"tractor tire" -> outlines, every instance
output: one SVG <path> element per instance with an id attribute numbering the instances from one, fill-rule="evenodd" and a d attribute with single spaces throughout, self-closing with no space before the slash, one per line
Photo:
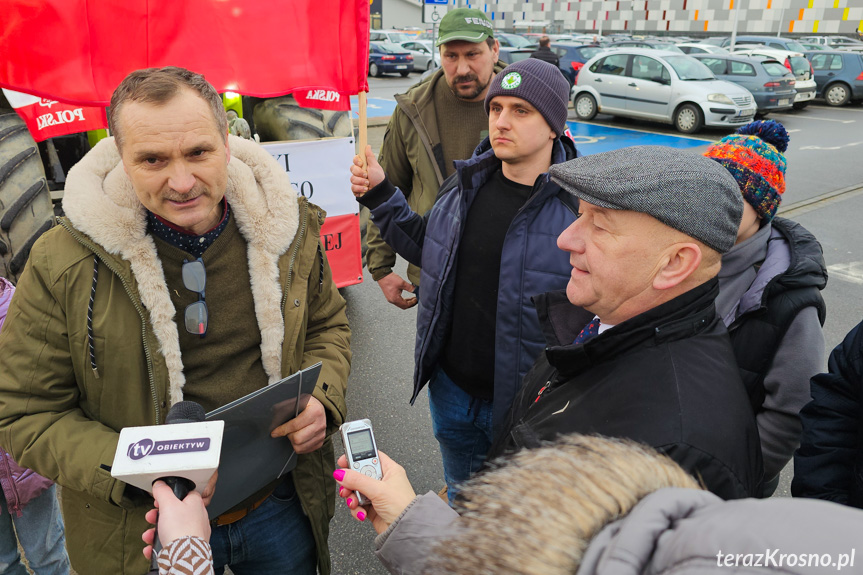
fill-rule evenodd
<path id="1" fill-rule="evenodd" d="M 262 142 L 271 141 L 285 141 L 315 139 L 327 137 L 348 137 L 352 135 L 351 123 L 349 113 L 344 111 L 330 111 L 299 107 L 292 95 L 264 100 L 254 106 L 253 117 L 255 128 Z"/>
<path id="2" fill-rule="evenodd" d="M 44 170 L 37 146 L 24 123 L 12 109 L 0 109 L 0 262 L 0 274 L 16 284 L 33 245 L 38 238 L 53 225 L 53 208 Z"/>

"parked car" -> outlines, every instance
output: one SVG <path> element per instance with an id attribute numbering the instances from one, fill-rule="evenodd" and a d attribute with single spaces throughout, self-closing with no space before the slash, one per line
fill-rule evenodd
<path id="1" fill-rule="evenodd" d="M 752 94 L 758 109 L 758 114 L 763 115 L 773 111 L 791 109 L 796 95 L 794 75 L 778 61 L 761 57 L 749 57 L 734 55 L 704 54 L 691 55 L 707 66 L 718 79 L 732 82 L 746 89 Z"/>
<path id="2" fill-rule="evenodd" d="M 712 37 L 699 39 L 698 42 L 702 44 L 708 44 L 717 46 L 722 47 L 724 42 L 729 38 L 725 36 L 719 37 Z"/>
<path id="3" fill-rule="evenodd" d="M 517 34 L 496 32 L 494 37 L 498 40 L 500 47 L 525 48 L 535 48 L 539 45 L 536 42 Z"/>
<path id="4" fill-rule="evenodd" d="M 667 42 L 655 40 L 627 40 L 623 41 L 615 42 L 607 47 L 615 49 L 622 48 L 630 49 L 633 48 L 638 48 L 660 50 L 675 52 L 682 54 L 684 52 L 671 42 Z"/>
<path id="5" fill-rule="evenodd" d="M 600 43 L 600 37 L 596 34 L 573 34 L 571 38 L 571 43 L 584 44 L 589 44 L 594 45 Z"/>
<path id="6" fill-rule="evenodd" d="M 746 44 L 757 45 L 772 48 L 797 52 L 805 52 L 803 46 L 796 40 L 786 38 L 770 36 L 740 35 L 735 38 L 735 45 Z M 731 42 L 731 37 L 723 39 L 722 47 L 728 47 Z"/>
<path id="7" fill-rule="evenodd" d="M 759 56 L 777 60 L 793 73 L 796 81 L 795 88 L 797 92 L 794 101 L 794 109 L 803 109 L 815 98 L 816 88 L 812 66 L 803 53 L 762 47 L 735 52 L 735 54 L 751 56 Z"/>
<path id="8" fill-rule="evenodd" d="M 535 51 L 535 48 L 507 48 L 501 47 L 499 53 L 499 59 L 507 65 L 529 58 L 531 54 Z"/>
<path id="9" fill-rule="evenodd" d="M 596 44 L 569 43 L 563 42 L 556 42 L 551 44 L 551 49 L 558 54 L 561 72 L 565 75 L 572 86 L 575 82 L 579 71 L 588 60 L 603 50 L 603 48 Z"/>
<path id="10" fill-rule="evenodd" d="M 439 51 L 434 48 L 431 41 L 413 40 L 412 41 L 402 42 L 398 45 L 408 51 L 413 58 L 413 71 L 423 71 L 432 69 L 440 66 L 440 56 Z"/>
<path id="11" fill-rule="evenodd" d="M 685 54 L 727 54 L 730 52 L 726 49 L 712 44 L 700 43 L 680 43 L 675 45 Z"/>
<path id="12" fill-rule="evenodd" d="M 552 43 L 556 41 L 571 41 L 573 36 L 566 34 L 540 33 L 533 32 L 535 33 L 527 33 L 523 34 L 524 37 L 531 41 L 534 45 L 538 45 L 539 39 L 544 36 L 548 36 Z"/>
<path id="13" fill-rule="evenodd" d="M 385 73 L 398 73 L 403 77 L 407 77 L 413 69 L 413 58 L 408 51 L 397 44 L 386 42 L 370 42 L 369 62 L 369 75 L 376 77 L 380 77 Z"/>
<path id="14" fill-rule="evenodd" d="M 863 99 L 863 57 L 860 53 L 834 50 L 807 52 L 806 56 L 810 61 L 813 68 L 817 90 L 816 95 L 825 99 L 826 103 L 832 106 L 842 106 L 851 101 L 857 102 Z"/>
<path id="15" fill-rule="evenodd" d="M 817 51 L 826 50 L 830 48 L 824 45 L 805 42 L 800 41 L 800 44 L 808 51 Z"/>
<path id="16" fill-rule="evenodd" d="M 405 41 L 414 40 L 418 38 L 417 34 L 396 30 L 370 30 L 370 42 L 388 42 L 398 44 Z"/>
<path id="17" fill-rule="evenodd" d="M 717 80 L 708 67 L 692 57 L 679 53 L 647 49 L 629 49 L 598 54 L 587 62 L 580 72 L 571 94 L 578 119 L 590 120 L 599 112 L 608 114 L 654 120 L 673 124 L 678 131 L 691 134 L 697 132 L 704 126 L 739 126 L 752 120 L 757 109 L 752 96 L 746 89 L 729 82 Z"/>
<path id="18" fill-rule="evenodd" d="M 825 47 L 829 49 L 859 51 L 863 51 L 863 41 L 856 39 L 843 36 L 827 35 L 829 36 L 809 36 L 801 38 L 801 42 L 805 41 L 812 44 L 817 44 Z"/>

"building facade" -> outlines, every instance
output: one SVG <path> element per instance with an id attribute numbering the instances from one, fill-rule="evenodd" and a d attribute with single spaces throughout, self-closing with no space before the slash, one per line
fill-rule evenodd
<path id="1" fill-rule="evenodd" d="M 509 30 L 533 28 L 537 31 L 558 32 L 565 31 L 588 32 L 598 31 L 607 32 L 702 34 L 730 34 L 737 19 L 737 34 L 838 34 L 853 35 L 857 29 L 863 29 L 863 0 L 485 0 L 481 2 L 469 2 L 465 0 L 451 0 L 452 6 L 470 7 L 482 10 L 494 21 L 496 27 Z M 387 0 L 388 3 L 397 3 L 405 0 Z"/>

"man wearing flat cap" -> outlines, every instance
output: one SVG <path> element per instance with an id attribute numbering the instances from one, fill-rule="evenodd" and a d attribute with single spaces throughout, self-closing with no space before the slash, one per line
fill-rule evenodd
<path id="1" fill-rule="evenodd" d="M 558 246 L 569 254 L 571 276 L 565 292 L 551 292 L 534 299 L 548 345 L 531 370 L 488 457 L 518 448 L 535 446 L 560 434 L 576 432 L 630 438 L 661 450 L 723 499 L 758 496 L 763 474 L 758 432 L 726 330 L 715 310 L 721 255 L 734 245 L 743 209 L 738 186 L 730 174 L 698 156 L 670 148 L 640 146 L 579 158 L 549 168 L 551 179 L 580 200 L 578 219 L 558 237 Z"/>

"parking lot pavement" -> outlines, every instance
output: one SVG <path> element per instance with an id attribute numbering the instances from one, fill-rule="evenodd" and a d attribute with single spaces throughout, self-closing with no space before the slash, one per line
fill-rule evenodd
<path id="1" fill-rule="evenodd" d="M 379 118 L 391 116 L 397 104 L 394 99 L 378 98 L 369 97 L 367 100 L 367 116 L 370 118 Z M 359 119 L 359 104 L 357 96 L 351 96 L 351 103 L 352 115 L 354 119 Z"/>
<path id="2" fill-rule="evenodd" d="M 581 154 L 588 155 L 636 145 L 652 145 L 665 146 L 683 149 L 707 146 L 714 140 L 646 131 L 573 121 L 568 121 L 567 125 L 571 132 L 573 141 Z"/>
<path id="3" fill-rule="evenodd" d="M 834 191 L 863 185 L 863 163 L 858 160 L 863 149 L 863 107 L 857 106 L 834 108 L 815 103 L 800 111 L 772 114 L 766 118 L 780 121 L 790 133 L 791 141 L 786 156 L 788 167 L 786 175 L 787 188 L 782 205 L 792 205 L 813 200 Z M 694 153 L 702 152 L 707 145 L 734 131 L 725 129 L 706 129 L 693 136 L 682 136 L 671 125 L 614 117 L 600 114 L 591 122 L 569 122 L 576 125 L 575 133 L 587 135 L 581 148 L 586 153 L 605 151 L 601 146 L 622 146 L 653 143 L 691 148 Z M 593 142 L 592 138 L 598 138 L 606 135 L 601 128 L 611 129 L 615 136 Z M 670 137 L 669 143 L 662 143 L 661 136 Z M 574 112 L 569 118 L 574 121 Z"/>

